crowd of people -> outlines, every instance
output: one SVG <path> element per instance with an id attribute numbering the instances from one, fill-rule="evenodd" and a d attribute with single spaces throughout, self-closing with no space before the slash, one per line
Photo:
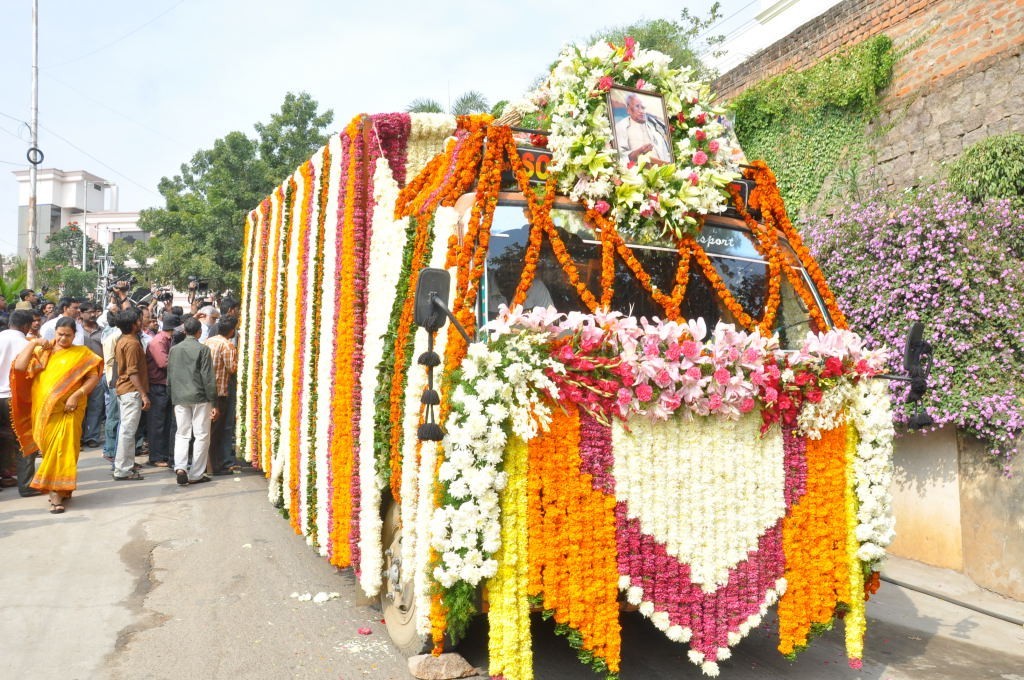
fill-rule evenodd
<path id="1" fill-rule="evenodd" d="M 142 480 L 143 466 L 135 458 L 145 456 L 148 467 L 173 471 L 177 484 L 184 486 L 212 481 L 210 475 L 230 475 L 242 467 L 234 452 L 238 303 L 228 295 L 215 305 L 212 298 L 194 300 L 188 312 L 166 300 L 159 302 L 148 295 L 133 299 L 127 286 L 115 286 L 108 304 L 68 297 L 53 302 L 42 299 L 31 289 L 22 290 L 14 310 L 8 311 L 6 299 L 0 303 L 0 490 L 16 487 L 21 497 L 48 494 L 49 512 L 62 514 L 77 484 L 77 464 L 82 448 L 100 448 L 115 481 Z"/>

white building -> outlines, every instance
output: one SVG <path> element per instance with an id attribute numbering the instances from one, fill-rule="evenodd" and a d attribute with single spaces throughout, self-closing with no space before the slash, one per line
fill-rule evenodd
<path id="1" fill-rule="evenodd" d="M 118 210 L 118 186 L 85 170 L 65 171 L 54 168 L 37 170 L 37 229 L 36 246 L 40 255 L 48 251 L 47 237 L 72 222 L 77 222 L 87 235 L 103 246 L 109 245 L 113 240 L 130 238 L 145 241 L 150 235 L 138 228 L 138 212 L 123 212 Z M 25 256 L 28 250 L 29 204 L 30 191 L 28 170 L 13 171 L 19 185 L 18 233 L 18 255 Z"/>
<path id="2" fill-rule="evenodd" d="M 717 49 L 721 54 L 716 57 L 709 54 L 702 55 L 702 59 L 721 74 L 727 73 L 750 57 L 788 35 L 804 24 L 819 16 L 835 5 L 839 4 L 842 0 L 760 0 L 758 13 L 726 34 L 725 40 Z M 737 18 L 748 16 L 745 11 L 737 12 Z"/>

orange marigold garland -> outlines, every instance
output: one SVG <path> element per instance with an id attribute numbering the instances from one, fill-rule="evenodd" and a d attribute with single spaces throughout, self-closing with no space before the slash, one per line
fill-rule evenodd
<path id="1" fill-rule="evenodd" d="M 618 673 L 621 653 L 618 594 L 615 498 L 609 471 L 600 469 L 600 459 L 610 453 L 610 435 L 606 427 L 570 405 L 567 411 L 552 407 L 551 427 L 528 443 L 528 498 L 527 509 L 530 564 L 526 575 L 529 593 L 543 601 L 543 609 L 556 621 L 556 631 L 568 638 L 595 670 L 612 675 Z M 584 447 L 601 447 L 603 443 L 608 450 L 584 457 Z"/>
<path id="2" fill-rule="evenodd" d="M 291 327 L 295 333 L 292 342 L 299 346 L 293 353 L 293 362 L 290 368 L 293 382 L 290 398 L 292 403 L 289 430 L 290 471 L 289 478 L 290 499 L 289 510 L 289 519 L 294 532 L 303 534 L 303 519 L 301 515 L 302 465 L 300 441 L 303 419 L 303 406 L 306 401 L 303 389 L 305 350 L 305 315 L 308 285 L 307 276 L 309 265 L 309 239 L 313 206 L 315 170 L 311 161 L 307 161 L 299 170 L 303 183 L 303 187 L 298 227 L 300 231 L 298 235 L 299 250 L 297 263 L 298 288 L 296 297 L 292 299 L 292 310 Z"/>
<path id="3" fill-rule="evenodd" d="M 806 439 L 806 491 L 791 509 L 783 524 L 783 548 L 786 558 L 785 574 L 787 589 L 779 601 L 777 610 L 780 640 L 778 648 L 781 653 L 791 658 L 805 647 L 812 637 L 830 628 L 839 602 L 849 602 L 850 581 L 848 571 L 850 567 L 846 547 L 847 425 L 820 433 L 821 439 Z"/>
<path id="4" fill-rule="evenodd" d="M 336 566 L 345 567 L 351 563 L 351 548 L 349 538 L 352 520 L 352 472 L 354 464 L 351 387 L 354 380 L 352 357 L 355 352 L 353 318 L 355 303 L 353 281 L 356 274 L 356 230 L 355 219 L 357 182 L 359 178 L 358 155 L 358 143 L 360 136 L 359 118 L 355 118 L 343 133 L 344 192 L 339 207 L 340 232 L 337 247 L 340 261 L 336 306 L 337 310 L 335 332 L 336 344 L 331 395 L 332 420 L 329 431 L 330 495 L 331 503 L 329 553 L 330 562 Z"/>
<path id="5" fill-rule="evenodd" d="M 848 323 L 816 260 L 812 257 L 801 236 L 790 221 L 773 172 L 763 160 L 752 162 L 752 167 L 744 170 L 744 176 L 755 180 L 756 186 L 750 197 L 750 207 L 760 209 L 767 227 L 774 225 L 782 232 L 796 253 L 801 265 L 805 268 L 822 298 L 835 326 L 842 329 L 848 328 Z M 809 309 L 815 308 L 817 304 L 807 304 Z M 794 283 L 794 288 L 801 288 Z M 825 330 L 823 325 L 820 330 Z"/>

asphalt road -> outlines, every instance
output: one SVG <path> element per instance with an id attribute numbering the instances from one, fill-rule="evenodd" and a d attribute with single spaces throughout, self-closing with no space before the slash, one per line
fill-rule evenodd
<path id="1" fill-rule="evenodd" d="M 86 451 L 80 465 L 80 486 L 64 515 L 48 515 L 44 498 L 21 499 L 12 488 L 0 493 L 0 677 L 66 680 L 102 678 L 135 679 L 306 678 L 408 680 L 406 662 L 390 645 L 377 609 L 361 604 L 350 572 L 336 570 L 314 553 L 267 502 L 265 480 L 252 470 L 199 486 L 178 487 L 169 472 L 151 470 L 141 482 L 112 482 L 97 451 Z M 854 678 L 892 680 L 924 678 L 1024 680 L 1024 629 L 887 584 L 870 604 L 864 669 L 853 672 L 845 663 L 841 626 L 820 638 L 794 663 L 775 652 L 775 634 L 770 620 L 736 648 L 732 659 L 722 663 L 722 678 Z M 668 641 L 636 613 L 623 616 L 623 680 L 704 677 L 686 658 L 686 648 Z M 593 678 L 546 622 L 534 621 L 535 672 L 538 680 Z M 475 666 L 486 667 L 486 622 L 480 619 L 459 651 Z M 338 598 L 319 603 L 292 598 L 292 594 L 338 593 Z"/>

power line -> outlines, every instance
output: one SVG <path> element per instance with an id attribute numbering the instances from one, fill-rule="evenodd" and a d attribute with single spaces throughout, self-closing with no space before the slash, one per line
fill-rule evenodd
<path id="1" fill-rule="evenodd" d="M 118 43 L 134 34 L 153 23 L 185 2 L 185 0 L 179 0 L 177 3 L 135 28 L 112 41 L 78 57 L 72 59 L 52 66 L 46 66 L 45 69 L 54 68 L 58 68 L 81 60 L 93 55 Z"/>
<path id="2" fill-rule="evenodd" d="M 183 145 L 184 143 L 167 135 L 160 131 L 132 118 L 126 114 L 112 107 L 101 100 L 97 99 L 52 75 L 46 72 L 46 77 L 76 93 L 94 103 L 114 113 L 148 131 L 167 140 L 179 145 Z"/>
<path id="3" fill-rule="evenodd" d="M 81 153 L 112 172 L 154 196 L 162 197 L 152 190 L 120 172 L 83 149 L 79 147 L 69 140 L 50 129 L 40 124 L 40 127 Z"/>

